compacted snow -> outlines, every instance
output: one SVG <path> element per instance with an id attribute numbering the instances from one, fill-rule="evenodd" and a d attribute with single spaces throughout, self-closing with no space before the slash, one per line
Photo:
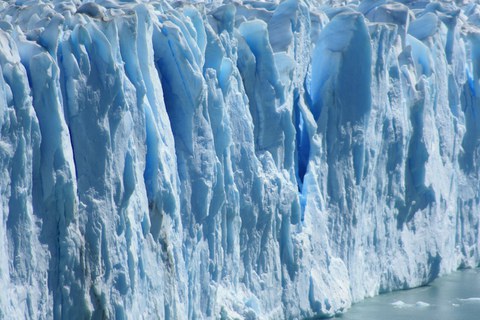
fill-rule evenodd
<path id="1" fill-rule="evenodd" d="M 14 0 L 0 3 L 0 316 L 4 319 L 114 319 L 205 319 L 209 318 L 288 319 L 334 315 L 367 296 L 421 285 L 457 268 L 476 266 L 479 262 L 480 148 L 480 31 L 480 6 L 473 3 L 367 0 L 340 6 L 340 1 L 287 0 L 279 3 L 251 1 L 220 3 L 100 0 L 95 2 Z"/>

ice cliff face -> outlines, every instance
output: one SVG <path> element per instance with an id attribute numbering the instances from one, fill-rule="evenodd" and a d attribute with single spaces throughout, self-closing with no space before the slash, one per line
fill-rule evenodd
<path id="1" fill-rule="evenodd" d="M 301 318 L 335 314 L 368 295 L 425 284 L 442 273 L 479 264 L 480 138 L 480 56 L 480 5 L 425 1 L 364 1 L 337 8 L 306 1 L 195 4 L 154 1 L 146 3 L 100 1 L 96 4 L 77 1 L 22 1 L 0 2 L 0 319 L 72 319 L 76 318 L 183 319 L 230 318 L 260 319 Z"/>

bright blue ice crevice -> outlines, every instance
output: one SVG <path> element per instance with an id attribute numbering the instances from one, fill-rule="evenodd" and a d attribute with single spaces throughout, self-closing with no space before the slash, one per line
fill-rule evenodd
<path id="1" fill-rule="evenodd" d="M 470 70 L 467 67 L 466 71 L 467 79 L 467 83 L 470 90 L 470 94 L 475 97 L 476 95 L 475 85 L 473 77 Z"/>
<path id="2" fill-rule="evenodd" d="M 295 97 L 294 113 L 295 121 L 296 136 L 297 150 L 297 162 L 298 160 L 297 168 L 299 182 L 302 183 L 305 175 L 310 157 L 310 135 L 306 126 L 305 121 L 300 108 L 298 104 L 301 103 L 298 92 Z M 299 185 L 300 191 L 301 189 L 301 185 Z"/>

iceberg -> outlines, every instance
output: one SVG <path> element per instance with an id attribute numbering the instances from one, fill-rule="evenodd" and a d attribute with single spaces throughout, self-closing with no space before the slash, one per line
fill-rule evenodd
<path id="1" fill-rule="evenodd" d="M 401 1 L 324 1 L 296 0 L 272 1 L 151 1 L 14 0 L 0 2 L 0 256 L 0 319 L 218 319 L 297 319 L 334 316 L 358 301 L 380 293 L 424 285 L 454 269 L 479 266 L 480 140 L 479 110 L 480 74 L 480 6 L 471 2 Z M 406 307 L 400 300 L 392 306 Z M 429 306 L 419 300 L 417 307 Z"/>

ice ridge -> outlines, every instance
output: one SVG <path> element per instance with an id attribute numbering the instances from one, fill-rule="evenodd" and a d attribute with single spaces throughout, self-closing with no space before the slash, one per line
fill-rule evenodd
<path id="1" fill-rule="evenodd" d="M 466 1 L 389 1 L 367 0 L 340 5 L 338 1 L 287 0 L 279 2 L 235 1 L 191 2 L 98 0 L 94 2 L 76 0 L 54 1 L 13 0 L 0 2 L 0 257 L 0 319 L 298 319 L 336 315 L 363 298 L 383 292 L 419 286 L 460 267 L 474 267 L 479 265 L 480 141 L 480 5 Z"/>

